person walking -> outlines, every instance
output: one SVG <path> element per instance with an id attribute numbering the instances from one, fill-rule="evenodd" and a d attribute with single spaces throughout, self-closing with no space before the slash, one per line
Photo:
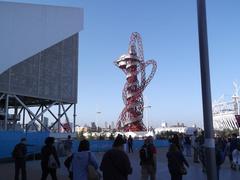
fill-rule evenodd
<path id="1" fill-rule="evenodd" d="M 150 135 L 144 142 L 144 144 L 140 150 L 139 153 L 140 158 L 141 174 L 141 180 L 148 180 L 150 176 L 150 180 L 156 180 L 156 175 L 157 163 L 156 152 L 157 152 L 156 148 L 153 143 L 153 139 Z"/>
<path id="2" fill-rule="evenodd" d="M 132 139 L 131 135 L 129 135 L 128 140 L 128 151 L 129 153 L 133 153 L 133 137 Z"/>
<path id="3" fill-rule="evenodd" d="M 189 136 L 190 135 L 185 135 L 184 140 L 184 145 L 185 149 L 184 147 L 186 155 L 186 156 L 191 157 L 191 140 Z"/>
<path id="4" fill-rule="evenodd" d="M 19 178 L 19 173 L 21 169 L 21 178 L 22 180 L 26 180 L 27 179 L 26 172 L 26 155 L 27 153 L 26 140 L 27 142 L 26 138 L 22 138 L 18 144 L 14 147 L 12 154 L 13 160 L 14 158 L 15 166 L 15 178 L 13 179 L 18 180 Z"/>
<path id="5" fill-rule="evenodd" d="M 198 136 L 196 141 L 198 145 L 197 144 L 198 148 L 198 156 L 202 166 L 202 172 L 206 172 L 206 165 L 207 161 L 206 156 L 206 149 L 204 145 L 205 144 L 205 140 L 204 131 L 201 131 L 200 135 Z"/>
<path id="6" fill-rule="evenodd" d="M 79 147 L 78 148 L 78 152 L 73 154 L 72 157 L 72 166 L 73 180 L 88 180 L 88 166 L 91 165 L 95 170 L 96 173 L 98 168 L 98 162 L 97 164 L 96 158 L 93 153 L 90 152 L 90 148 L 89 141 L 84 139 L 85 140 L 80 141 Z M 99 176 L 99 174 L 96 175 Z"/>
<path id="7" fill-rule="evenodd" d="M 45 147 L 44 145 L 41 151 L 41 161 L 42 175 L 41 180 L 46 180 L 49 173 L 51 175 L 52 179 L 53 180 L 57 180 L 56 170 L 60 167 L 60 163 L 58 158 L 56 150 L 53 144 L 54 144 L 55 138 L 51 137 L 47 137 L 45 140 Z"/>
<path id="8" fill-rule="evenodd" d="M 179 138 L 178 134 L 174 134 L 172 140 L 171 138 L 171 143 L 175 144 L 181 152 L 182 149 Z"/>
<path id="9" fill-rule="evenodd" d="M 226 154 L 228 157 L 231 167 L 232 167 L 232 155 L 230 151 L 230 147 L 231 137 L 228 137 L 227 139 L 226 150 Z"/>
<path id="10" fill-rule="evenodd" d="M 236 170 L 239 169 L 240 171 L 240 144 L 238 144 L 236 149 L 233 150 L 232 155 L 232 169 Z"/>
<path id="11" fill-rule="evenodd" d="M 169 172 L 171 176 L 171 180 L 182 180 L 182 176 L 186 174 L 187 174 L 187 172 L 185 166 L 189 167 L 189 165 L 185 158 L 184 157 L 182 153 L 179 149 L 175 143 L 171 144 L 167 153 L 168 165 Z"/>
<path id="12" fill-rule="evenodd" d="M 195 163 L 199 163 L 199 146 L 197 134 L 197 131 L 194 131 L 194 133 L 191 138 L 191 143 L 193 150 L 193 162 Z"/>
<path id="13" fill-rule="evenodd" d="M 215 153 L 216 159 L 217 175 L 217 180 L 219 180 L 219 174 L 221 165 L 224 163 L 225 159 L 225 154 L 226 156 L 225 149 L 224 147 L 223 149 L 223 143 L 221 138 L 216 138 L 215 141 Z"/>
<path id="14" fill-rule="evenodd" d="M 232 154 L 235 149 L 237 149 L 238 144 L 240 143 L 238 139 L 237 138 L 237 134 L 233 133 L 232 136 L 231 141 L 230 139 L 230 144 L 229 151 L 231 164 L 231 168 L 234 169 L 233 157 Z"/>
<path id="15" fill-rule="evenodd" d="M 120 135 L 122 136 L 125 142 L 123 145 L 124 149 L 124 152 L 127 152 L 127 139 L 126 135 L 122 135 L 124 136 Z"/>
<path id="16" fill-rule="evenodd" d="M 113 144 L 113 148 L 105 153 L 102 160 L 100 167 L 100 169 L 103 173 L 103 180 L 128 180 L 128 175 L 132 173 L 132 168 L 129 159 L 127 155 L 124 151 L 124 149 L 123 145 L 126 143 L 122 135 L 118 135 L 115 140 Z"/>
<path id="17" fill-rule="evenodd" d="M 64 147 L 65 153 L 68 157 L 71 153 L 72 149 L 72 145 L 73 143 L 70 135 L 68 135 L 68 137 L 66 141 L 64 143 Z"/>

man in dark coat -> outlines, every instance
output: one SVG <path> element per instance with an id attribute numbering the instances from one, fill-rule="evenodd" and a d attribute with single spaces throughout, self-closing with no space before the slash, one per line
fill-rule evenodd
<path id="1" fill-rule="evenodd" d="M 128 142 L 128 151 L 129 153 L 133 153 L 133 139 L 130 134 L 127 142 Z"/>
<path id="2" fill-rule="evenodd" d="M 171 176 L 171 180 L 182 180 L 182 176 L 186 174 L 187 172 L 185 166 L 189 167 L 189 165 L 185 158 L 184 157 L 182 153 L 179 149 L 176 144 L 172 143 L 169 147 L 169 149 L 167 153 L 168 165 L 169 172 Z"/>
<path id="3" fill-rule="evenodd" d="M 18 180 L 19 178 L 19 172 L 21 169 L 21 172 L 22 180 L 26 180 L 27 179 L 26 176 L 26 156 L 27 152 L 26 143 L 26 138 L 22 138 L 20 142 L 20 143 L 15 146 L 13 151 L 12 154 L 13 157 L 15 162 L 15 180 Z"/>
<path id="4" fill-rule="evenodd" d="M 123 145 L 126 143 L 122 136 L 120 135 L 118 135 L 113 144 L 113 148 L 105 153 L 102 160 L 100 167 L 100 169 L 103 173 L 103 180 L 128 180 L 128 175 L 132 173 L 132 168 L 129 159 L 127 155 L 124 151 L 123 149 Z"/>
<path id="5" fill-rule="evenodd" d="M 57 154 L 56 150 L 53 144 L 54 144 L 55 138 L 51 137 L 47 137 L 45 140 L 45 147 L 44 145 L 41 151 L 41 161 L 42 175 L 41 180 L 46 180 L 49 173 L 51 175 L 52 179 L 53 180 L 57 180 L 56 170 L 60 167 L 60 162 L 58 157 Z"/>
<path id="6" fill-rule="evenodd" d="M 150 136 L 145 139 L 144 144 L 140 150 L 139 153 L 140 157 L 141 173 L 141 179 L 143 180 L 147 180 L 149 176 L 150 178 L 150 180 L 156 180 L 156 176 L 157 162 L 157 158 L 156 156 L 157 150 L 153 143 L 153 139 L 152 136 Z"/>

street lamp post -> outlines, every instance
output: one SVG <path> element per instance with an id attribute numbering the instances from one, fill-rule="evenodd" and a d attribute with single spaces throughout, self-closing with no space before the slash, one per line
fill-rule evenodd
<path id="1" fill-rule="evenodd" d="M 218 180 L 216 165 L 215 149 L 214 136 L 213 128 L 212 109 L 211 95 L 210 80 L 209 62 L 208 49 L 207 27 L 206 11 L 205 0 L 197 0 L 198 23 L 199 43 L 200 64 L 201 72 L 202 96 L 203 112 L 204 119 L 205 141 L 204 145 L 205 147 L 206 162 L 207 178 L 209 180 Z"/>
<path id="2" fill-rule="evenodd" d="M 146 109 L 146 117 L 147 129 L 147 133 L 149 130 L 149 126 L 148 113 Z M 147 105 L 149 106 L 144 106 L 144 109 L 148 108 L 149 109 L 153 106 Z"/>

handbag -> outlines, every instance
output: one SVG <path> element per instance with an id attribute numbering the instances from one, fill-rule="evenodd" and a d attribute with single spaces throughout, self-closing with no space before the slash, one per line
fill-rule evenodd
<path id="1" fill-rule="evenodd" d="M 181 167 L 180 165 L 180 174 L 182 175 L 186 175 L 187 174 L 187 170 L 183 164 Z"/>
<path id="2" fill-rule="evenodd" d="M 48 164 L 48 168 L 53 169 L 57 169 L 58 167 L 58 166 L 57 162 L 52 154 L 49 156 Z"/>
<path id="3" fill-rule="evenodd" d="M 88 168 L 87 166 L 88 170 L 87 168 L 88 172 L 88 180 L 100 180 L 100 175 L 98 171 L 96 170 L 94 166 L 90 164 L 91 153 L 89 151 L 88 156 Z"/>

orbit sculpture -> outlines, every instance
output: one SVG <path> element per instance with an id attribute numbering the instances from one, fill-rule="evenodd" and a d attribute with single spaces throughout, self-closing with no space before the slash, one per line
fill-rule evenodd
<path id="1" fill-rule="evenodd" d="M 124 88 L 122 92 L 122 96 L 125 106 L 120 115 L 117 122 L 116 127 L 118 130 L 125 131 L 146 131 L 146 128 L 143 122 L 143 112 L 144 108 L 143 91 L 153 78 L 157 68 L 157 64 L 155 60 L 150 60 L 144 61 L 144 55 L 142 41 L 140 34 L 136 32 L 131 34 L 128 53 L 121 56 L 118 60 L 113 63 L 123 71 L 126 76 L 126 82 Z M 146 79 L 146 73 L 145 71 L 147 66 L 152 65 L 152 71 Z"/>

